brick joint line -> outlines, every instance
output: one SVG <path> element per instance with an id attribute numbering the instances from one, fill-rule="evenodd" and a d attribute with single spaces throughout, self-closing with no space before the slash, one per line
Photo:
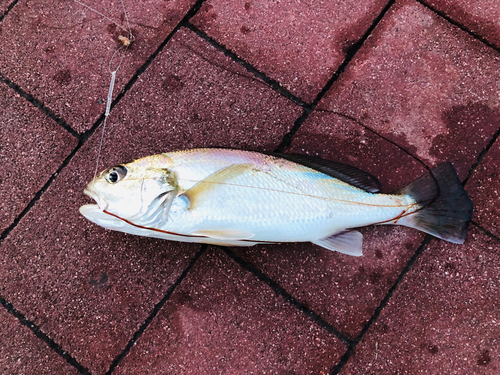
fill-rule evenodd
<path id="1" fill-rule="evenodd" d="M 492 148 L 495 143 L 500 137 L 500 126 L 495 133 L 490 141 L 478 155 L 476 161 L 471 167 L 465 179 L 464 180 L 463 185 L 466 185 L 474 173 L 481 163 L 483 159 L 491 148 Z"/>
<path id="2" fill-rule="evenodd" d="M 267 84 L 272 89 L 282 96 L 290 100 L 299 106 L 306 107 L 311 106 L 285 88 L 278 82 L 268 76 L 246 61 L 237 56 L 234 52 L 218 42 L 203 31 L 199 29 L 188 21 L 186 21 L 182 26 L 186 27 L 198 35 L 198 36 L 206 41 L 215 48 L 223 53 L 237 63 L 243 67 L 250 73 Z"/>
<path id="3" fill-rule="evenodd" d="M 16 84 L 6 77 L 0 74 L 0 82 L 5 83 L 8 87 L 12 89 L 19 95 L 41 111 L 43 113 L 54 121 L 68 132 L 75 137 L 79 139 L 80 135 L 73 129 L 62 119 L 58 116 L 50 109 L 44 105 L 41 101 L 37 99 L 32 95 L 24 91 L 20 86 Z"/>
<path id="4" fill-rule="evenodd" d="M 475 222 L 476 221 L 471 221 L 471 224 L 478 228 L 480 230 L 485 234 L 490 237 L 496 241 L 500 243 L 500 237 L 494 234 L 485 228 L 481 225 Z"/>
<path id="5" fill-rule="evenodd" d="M 345 344 L 349 347 L 354 343 L 354 341 L 322 319 L 319 315 L 299 301 L 289 293 L 286 290 L 255 266 L 240 257 L 227 247 L 220 247 L 223 251 L 241 267 L 252 273 L 255 276 L 266 284 L 278 295 L 282 297 L 293 306 L 297 308 L 317 324 L 328 331 L 330 333 L 334 335 Z"/>
<path id="6" fill-rule="evenodd" d="M 50 348 L 58 354 L 64 359 L 71 365 L 77 369 L 80 374 L 85 375 L 90 375 L 89 370 L 82 365 L 66 351 L 64 351 L 60 345 L 55 342 L 42 331 L 38 325 L 29 320 L 20 312 L 9 302 L 0 296 L 0 304 L 12 315 L 18 320 L 20 324 L 26 327 L 31 330 L 34 335 L 42 341 Z"/>
<path id="7" fill-rule="evenodd" d="M 115 369 L 126 356 L 154 319 L 165 304 L 170 298 L 176 289 L 182 282 L 198 260 L 206 251 L 209 245 L 203 244 L 198 252 L 194 256 L 188 265 L 172 286 L 168 289 L 164 296 L 154 307 L 142 325 L 134 334 L 122 352 L 112 362 L 109 369 L 106 373 L 106 375 L 112 374 Z"/>
<path id="8" fill-rule="evenodd" d="M 428 4 L 422 0 L 415 0 L 419 3 L 448 22 L 457 27 L 482 43 L 500 53 L 500 49 L 491 43 L 485 38 L 478 34 L 472 31 L 463 25 L 453 19 L 444 12 L 439 10 Z"/>
<path id="9" fill-rule="evenodd" d="M 73 150 L 63 161 L 56 171 L 49 177 L 47 181 L 26 206 L 20 214 L 14 219 L 13 223 L 4 230 L 0 235 L 0 245 L 3 241 L 10 233 L 19 223 L 23 218 L 31 209 L 41 197 L 45 191 L 47 191 L 55 179 L 70 162 L 74 156 L 83 145 L 84 141 L 80 140 L 76 147 Z"/>
<path id="10" fill-rule="evenodd" d="M 20 0 L 14 0 L 8 7 L 4 13 L 0 15 L 0 22 L 2 22 L 5 17 L 14 7 L 18 2 Z"/>
<path id="11" fill-rule="evenodd" d="M 366 323 L 359 335 L 355 338 L 350 346 L 337 365 L 331 370 L 331 375 L 337 375 L 352 356 L 357 345 L 380 315 L 382 311 L 387 305 L 391 297 L 402 282 L 404 278 L 424 251 L 427 246 L 433 239 L 433 237 L 427 234 L 424 239 L 413 255 L 403 269 L 376 309 L 370 320 Z"/>
<path id="12" fill-rule="evenodd" d="M 322 99 L 337 80 L 371 34 L 395 2 L 395 0 L 389 0 L 384 8 L 379 15 L 375 18 L 373 22 L 362 37 L 347 50 L 345 59 L 320 92 L 316 97 L 312 104 L 307 108 L 307 112 L 297 119 L 291 131 L 285 135 L 282 141 L 276 150 L 278 152 L 282 152 L 290 146 L 292 139 L 303 123 L 317 106 Z"/>

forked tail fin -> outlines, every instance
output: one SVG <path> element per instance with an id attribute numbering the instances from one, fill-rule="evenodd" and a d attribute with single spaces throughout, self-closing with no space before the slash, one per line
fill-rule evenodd
<path id="1" fill-rule="evenodd" d="M 401 194 L 407 194 L 417 201 L 421 209 L 410 215 L 406 216 L 397 222 L 399 224 L 414 228 L 450 242 L 455 243 L 462 244 L 465 240 L 467 229 L 472 215 L 473 205 L 467 193 L 462 186 L 455 170 L 451 163 L 447 162 L 439 165 L 430 171 L 431 172 L 419 178 L 401 190 Z"/>

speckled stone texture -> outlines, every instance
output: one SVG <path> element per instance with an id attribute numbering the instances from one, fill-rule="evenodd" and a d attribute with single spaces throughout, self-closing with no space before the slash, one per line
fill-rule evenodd
<path id="1" fill-rule="evenodd" d="M 0 81 L 0 162 L 2 166 L 2 172 L 0 176 L 0 233 L 13 223 L 15 218 L 22 212 L 34 196 L 43 186 L 77 144 L 77 139 L 72 136 L 65 130 L 23 98 L 18 95 L 4 83 Z"/>
<path id="2" fill-rule="evenodd" d="M 229 147 L 262 151 L 271 151 L 276 148 L 283 137 L 292 127 L 295 120 L 302 112 L 301 108 L 278 94 L 243 68 L 188 29 L 181 28 L 135 85 L 125 99 L 114 109 L 109 122 L 112 126 L 116 125 L 118 131 L 124 131 L 129 127 L 147 127 L 150 131 L 142 131 L 140 137 L 136 135 L 128 139 L 123 136 L 119 148 L 113 135 L 105 136 L 104 149 L 117 151 L 115 162 L 122 162 L 129 157 L 118 153 L 128 150 L 122 142 L 134 144 L 141 150 L 132 157 L 146 156 L 155 153 L 198 147 Z"/>
<path id="3" fill-rule="evenodd" d="M 459 24 L 465 27 L 483 38 L 500 49 L 500 24 L 498 21 L 500 18 L 500 2 L 497 0 L 476 0 L 472 1 L 464 0 L 421 0 L 426 4 L 443 13 Z"/>
<path id="4" fill-rule="evenodd" d="M 133 35 L 135 39 L 129 49 L 122 48 L 111 62 L 114 51 L 122 44 L 118 39 L 119 34 L 128 36 L 126 18 L 119 1 L 112 3 L 107 1 L 91 2 L 91 6 L 111 20 L 106 19 L 74 1 L 56 0 L 49 3 L 39 0 L 22 0 L 7 14 L 0 27 L 0 35 L 3 41 L 0 45 L 0 59 L 1 73 L 45 103 L 54 112 L 65 119 L 67 123 L 79 132 L 89 129 L 95 121 L 105 110 L 105 104 L 111 77 L 110 66 L 114 71 L 123 55 L 123 62 L 116 78 L 114 96 L 115 98 L 136 71 L 158 47 L 192 6 L 195 0 L 175 0 L 164 3 L 152 0 L 137 2 L 128 0 L 124 0 Z"/>
<path id="5" fill-rule="evenodd" d="M 39 326 L 92 373 L 104 373 L 168 289 L 186 267 L 200 245 L 148 239 L 105 230 L 89 222 L 79 214 L 78 207 L 90 201 L 82 193 L 85 186 L 92 179 L 100 136 L 98 130 L 75 157 L 27 215 L 1 245 L 0 270 L 0 294 Z M 102 165 L 107 167 L 146 155 L 190 147 L 231 146 L 272 150 L 300 112 L 298 107 L 243 72 L 241 67 L 187 30 L 182 30 L 165 48 L 155 62 L 114 110 L 107 128 L 101 157 Z"/>
<path id="6" fill-rule="evenodd" d="M 444 20 L 420 4 L 413 1 L 402 0 L 397 2 L 389 11 L 357 54 L 319 108 L 349 115 L 388 139 L 402 146 L 409 152 L 431 166 L 447 160 L 452 161 L 458 170 L 460 178 L 465 178 L 471 166 L 500 125 L 500 99 L 498 95 L 500 78 L 500 54 Z"/>
<path id="7" fill-rule="evenodd" d="M 474 204 L 474 211 L 473 220 L 495 235 L 500 236 L 500 140 L 497 140 L 493 146 L 485 156 L 481 163 L 476 170 L 467 184 L 466 187 L 470 194 Z"/>
<path id="8" fill-rule="evenodd" d="M 5 1 L 0 2 L 0 18 L 3 17 L 8 10 L 9 6 L 14 3 L 15 0 L 11 0 L 7 1 L 3 0 Z"/>
<path id="9" fill-rule="evenodd" d="M 459 246 L 442 242 L 432 242 L 397 289 L 377 320 L 357 347 L 355 354 L 340 374 L 414 374 L 418 373 L 433 374 L 496 374 L 500 372 L 500 281 L 498 271 L 500 244 L 476 229 L 472 229 L 464 246 Z"/>
<path id="10" fill-rule="evenodd" d="M 319 2 L 315 1 L 296 2 L 298 1 L 209 0 L 203 6 L 199 13 L 192 19 L 193 23 L 228 48 L 307 102 L 312 102 L 343 61 L 349 48 L 361 38 L 387 3 L 383 0 L 356 1 L 350 0 L 340 0 Z"/>
<path id="11" fill-rule="evenodd" d="M 220 250 L 211 250 L 202 257 L 153 322 L 145 334 L 132 349 L 129 355 L 117 369 L 116 374 L 143 374 L 148 373 L 183 374 L 328 374 L 332 365 L 338 361 L 346 347 L 337 339 L 316 324 L 251 274 L 241 268 Z"/>
<path id="12" fill-rule="evenodd" d="M 0 305 L 0 373 L 5 374 L 78 374 L 78 371 L 57 354 L 45 343 L 40 340 L 26 327 L 21 325 L 18 320 L 11 315 Z"/>
<path id="13" fill-rule="evenodd" d="M 10 302 L 30 320 L 35 322 L 44 332 L 91 372 L 102 374 L 108 369 L 112 361 L 124 348 L 134 333 L 185 268 L 200 246 L 147 239 L 106 231 L 90 223 L 79 214 L 78 207 L 89 200 L 82 198 L 82 191 L 92 172 L 92 166 L 85 161 L 93 158 L 86 152 L 77 156 L 30 212 L 2 243 L 2 256 L 0 260 L 0 294 Z"/>
<path id="14" fill-rule="evenodd" d="M 250 248 L 235 248 L 234 251 L 248 261 L 256 265 L 288 291 L 302 303 L 321 315 L 323 319 L 351 338 L 355 338 L 372 315 L 406 263 L 416 250 L 423 239 L 423 235 L 415 230 L 398 227 L 373 227 L 361 229 L 364 236 L 363 257 L 354 257 L 329 251 L 309 243 L 295 244 L 286 244 L 275 246 L 257 246 Z M 393 192 L 425 173 L 425 169 L 411 157 L 394 145 L 349 119 L 327 112 L 314 112 L 301 127 L 287 153 L 307 154 L 350 164 L 367 171 L 380 178 L 384 191 Z"/>
<path id="15" fill-rule="evenodd" d="M 500 374 L 500 240 L 499 181 L 500 140 L 491 141 L 500 129 L 500 53 L 425 6 L 426 2 L 497 46 L 496 12 L 487 8 L 488 0 L 474 2 L 429 0 L 240 1 L 206 0 L 190 24 L 183 24 L 168 43 L 162 44 L 196 0 L 125 2 L 135 39 L 128 49 L 122 48 L 113 61 L 113 67 L 124 56 L 114 91 L 115 99 L 132 77 L 136 78 L 111 111 L 103 140 L 99 170 L 146 155 L 195 147 L 227 147 L 268 152 L 283 144 L 286 152 L 312 155 L 350 164 L 373 174 L 381 181 L 383 192 L 396 192 L 440 162 L 451 160 L 463 180 L 482 157 L 465 185 L 475 205 L 474 222 L 464 246 L 431 240 L 427 243 L 419 230 L 394 226 L 362 227 L 364 257 L 351 257 L 306 243 L 228 249 L 151 239 L 105 230 L 81 217 L 77 208 L 91 201 L 82 191 L 94 175 L 102 128 L 75 138 L 24 98 L 16 85 L 81 133 L 89 129 L 104 112 L 110 77 L 108 65 L 127 20 L 119 0 L 88 3 L 121 26 L 73 1 L 20 0 L 0 23 L 0 162 L 0 230 L 17 223 L 0 242 L 0 295 L 77 362 L 92 374 L 105 374 L 112 366 L 114 374 L 332 374 L 336 368 L 343 374 Z M 74 374 L 76 369 L 0 304 L 0 374 Z M 347 56 L 349 62 L 317 106 L 303 108 L 251 73 L 250 64 L 308 103 L 314 100 Z M 13 221 L 59 167 L 61 171 L 21 220 Z M 374 22 L 378 22 L 359 50 L 351 49 Z M 301 125 L 291 140 L 286 136 L 295 125 Z M 232 61 L 230 50 L 247 64 Z M 228 50 L 222 52 L 204 33 Z M 63 161 L 74 149 L 76 153 L 66 165 Z M 1 82 L 8 77 L 14 89 Z M 139 339 L 124 353 L 131 339 Z M 144 72 L 136 70 L 150 60 Z M 376 18 L 390 4 L 380 21 Z"/>

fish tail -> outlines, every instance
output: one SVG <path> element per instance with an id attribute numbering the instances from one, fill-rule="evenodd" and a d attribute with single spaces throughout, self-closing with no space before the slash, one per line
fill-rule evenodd
<path id="1" fill-rule="evenodd" d="M 472 214 L 473 206 L 468 194 L 463 188 L 456 172 L 451 163 L 447 162 L 439 165 L 401 190 L 402 194 L 408 195 L 418 203 L 419 207 L 415 212 L 400 219 L 398 224 L 414 228 L 432 235 L 449 242 L 462 244 L 465 240 L 467 230 Z"/>

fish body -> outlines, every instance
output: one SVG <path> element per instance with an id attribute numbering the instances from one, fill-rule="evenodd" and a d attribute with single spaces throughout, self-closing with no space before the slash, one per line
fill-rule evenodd
<path id="1" fill-rule="evenodd" d="M 85 193 L 97 201 L 97 205 L 83 205 L 79 211 L 90 220 L 106 228 L 134 234 L 171 240 L 238 246 L 249 246 L 260 243 L 311 242 L 329 249 L 353 255 L 361 255 L 362 235 L 353 228 L 374 224 L 399 224 L 417 228 L 452 242 L 463 242 L 472 210 L 470 200 L 460 184 L 453 168 L 449 163 L 432 175 L 423 177 L 399 193 L 393 194 L 377 194 L 377 180 L 362 171 L 345 165 L 304 156 L 274 155 L 227 149 L 196 149 L 168 153 L 147 157 L 108 169 L 95 178 L 85 189 Z M 438 216 L 436 223 L 422 223 L 422 213 L 437 204 L 440 208 L 430 216 Z M 443 212 L 441 198 L 452 185 L 452 199 L 446 197 L 449 211 Z M 450 206 L 463 204 L 457 215 Z"/>

